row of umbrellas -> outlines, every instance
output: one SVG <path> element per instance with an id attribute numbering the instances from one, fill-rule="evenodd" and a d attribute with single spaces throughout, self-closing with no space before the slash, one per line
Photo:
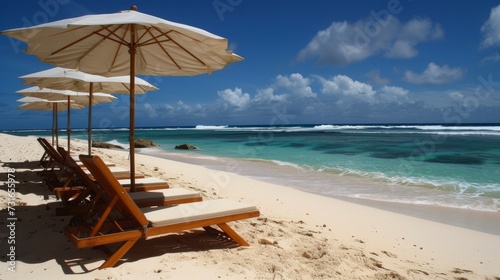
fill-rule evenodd
<path id="1" fill-rule="evenodd" d="M 84 72 L 58 67 L 50 69 L 19 77 L 24 80 L 24 84 L 31 84 L 36 86 L 17 91 L 17 93 L 31 98 L 29 99 L 24 98 L 17 100 L 26 103 L 20 106 L 21 109 L 36 110 L 52 110 L 55 112 L 64 110 L 68 110 L 68 151 L 70 148 L 70 136 L 71 132 L 70 123 L 70 108 L 80 109 L 84 106 L 88 106 L 88 153 L 91 154 L 92 132 L 92 106 L 104 102 L 111 102 L 117 99 L 109 93 L 129 93 L 130 89 L 129 76 L 106 77 L 84 73 Z M 136 77 L 137 94 L 141 94 L 158 89 L 144 80 Z M 56 122 L 53 121 L 53 132 L 57 133 L 57 113 L 54 113 Z M 61 106 L 61 102 L 66 104 L 66 106 Z M 56 146 L 58 142 L 56 136 Z M 94 92 L 96 90 L 101 92 Z"/>
<path id="2" fill-rule="evenodd" d="M 244 59 L 228 50 L 228 43 L 226 39 L 195 27 L 173 22 L 153 16 L 138 12 L 137 7 L 132 6 L 130 10 L 123 11 L 118 13 L 89 15 L 46 23 L 34 26 L 7 30 L 0 33 L 22 41 L 27 44 L 26 53 L 35 55 L 42 61 L 53 65 L 87 73 L 109 77 L 128 75 L 129 81 L 130 107 L 130 123 L 129 128 L 131 187 L 132 192 L 135 188 L 135 155 L 134 151 L 135 119 L 135 95 L 138 91 L 136 75 L 171 76 L 189 76 L 209 73 L 223 68 L 230 63 L 240 61 Z M 94 90 L 91 82 L 89 93 Z"/>

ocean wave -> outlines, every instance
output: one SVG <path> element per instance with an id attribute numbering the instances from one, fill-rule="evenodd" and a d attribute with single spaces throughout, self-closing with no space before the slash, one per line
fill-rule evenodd
<path id="1" fill-rule="evenodd" d="M 130 148 L 130 144 L 128 143 L 124 143 L 117 141 L 119 140 L 114 139 L 113 140 L 107 141 L 106 142 L 106 143 L 114 145 L 117 145 L 123 148 L 124 149 L 128 149 Z"/>
<path id="2" fill-rule="evenodd" d="M 24 130 L 1 130 L 2 133 L 23 133 L 40 132 L 50 132 L 53 130 L 51 129 L 28 129 Z"/>
<path id="3" fill-rule="evenodd" d="M 136 128 L 137 131 L 193 130 L 207 130 L 230 131 L 265 132 L 286 132 L 290 133 L 311 132 L 327 132 L 350 133 L 368 133 L 373 134 L 380 133 L 409 134 L 413 133 L 418 134 L 438 134 L 461 135 L 483 135 L 500 136 L 500 126 L 488 126 L 484 125 L 472 126 L 423 125 L 386 125 L 382 124 L 378 125 L 344 125 L 322 124 L 320 125 L 305 125 L 261 126 L 245 126 L 213 125 L 197 125 L 193 127 L 175 127 L 141 128 Z M 111 128 L 109 129 L 93 129 L 97 131 L 128 131 L 128 128 Z M 49 130 L 40 130 L 43 131 L 51 131 Z"/>
<path id="4" fill-rule="evenodd" d="M 296 164 L 294 163 L 282 161 L 276 160 L 268 160 L 271 162 L 279 166 L 283 166 L 290 167 L 297 169 L 304 170 L 310 170 L 311 168 L 309 166 Z"/>
<path id="5" fill-rule="evenodd" d="M 229 127 L 226 125 L 218 126 L 202 125 L 196 125 L 195 128 L 196 129 L 204 130 L 208 130 L 223 129 Z"/>

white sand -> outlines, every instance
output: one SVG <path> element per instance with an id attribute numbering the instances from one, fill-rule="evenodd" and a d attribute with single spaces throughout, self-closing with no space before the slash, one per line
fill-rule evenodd
<path id="1" fill-rule="evenodd" d="M 0 279 L 58 279 L 68 275 L 75 279 L 500 279 L 500 236 L 396 213 L 345 201 L 302 192 L 291 188 L 262 182 L 230 173 L 139 154 L 136 158 L 138 172 L 168 180 L 171 187 L 180 187 L 200 191 L 206 199 L 229 198 L 257 206 L 261 212 L 261 217 L 230 223 L 233 228 L 250 243 L 250 247 L 236 247 L 232 242 L 220 242 L 200 229 L 137 243 L 125 256 L 125 261 L 112 268 L 97 270 L 107 256 L 101 250 L 79 249 L 64 236 L 63 230 L 70 218 L 54 216 L 54 209 L 59 203 L 43 183 L 36 163 L 44 152 L 34 137 L 17 137 L 0 133 L 0 206 L 2 210 L 0 218 L 1 260 Z M 8 201 L 7 182 L 10 167 L 15 169 L 16 183 L 15 228 L 14 237 L 7 227 L 9 222 L 6 209 Z M 122 151 L 95 149 L 93 153 L 124 168 L 128 168 L 127 153 Z M 15 272 L 8 271 L 9 237 L 15 240 Z M 74 142 L 73 151 L 86 153 L 86 145 Z M 500 221 L 500 213 L 493 213 L 492 223 Z"/>

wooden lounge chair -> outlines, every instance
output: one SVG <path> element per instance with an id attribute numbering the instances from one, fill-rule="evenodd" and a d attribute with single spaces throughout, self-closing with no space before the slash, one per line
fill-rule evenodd
<path id="1" fill-rule="evenodd" d="M 40 165 L 45 168 L 46 166 L 50 166 L 52 162 L 53 163 L 57 163 L 59 158 L 57 155 L 57 152 L 53 146 L 49 143 L 47 139 L 40 137 L 36 139 L 44 149 L 44 154 L 43 154 L 41 159 L 40 160 Z M 106 162 L 106 165 L 111 167 L 112 166 L 117 166 L 113 163 Z M 77 165 L 83 166 L 83 165 L 79 160 L 74 160 L 79 164 Z"/>
<path id="2" fill-rule="evenodd" d="M 88 178 L 91 180 L 95 181 L 90 171 L 83 166 L 83 167 L 78 164 L 68 153 L 64 148 L 58 146 L 58 151 L 65 166 L 71 169 L 72 173 L 79 177 L 79 179 L 84 180 Z M 139 175 L 141 176 L 136 177 L 136 191 L 148 191 L 160 189 L 164 189 L 169 188 L 168 182 L 164 180 L 154 177 L 146 177 L 143 175 Z M 119 181 L 127 192 L 131 191 L 130 190 L 130 178 L 123 178 L 115 176 Z"/>
<path id="3" fill-rule="evenodd" d="M 38 138 L 39 143 L 40 143 L 46 152 L 47 152 L 51 159 L 48 167 L 46 168 L 47 177 L 47 181 L 52 181 L 52 182 L 56 181 L 58 177 L 63 177 L 67 176 L 68 172 L 67 167 L 64 160 L 58 151 L 44 138 Z M 119 179 L 130 179 L 130 172 L 123 168 L 118 167 L 114 166 L 111 166 L 113 175 Z M 144 175 L 136 174 L 136 178 L 144 178 Z M 56 167 L 59 171 L 63 171 L 58 175 L 56 173 Z M 83 170 L 88 174 L 91 174 L 87 170 Z M 55 187 L 54 185 L 50 187 Z M 47 170 L 49 168 L 51 170 Z"/>
<path id="4" fill-rule="evenodd" d="M 253 206 L 248 206 L 241 203 L 224 199 L 190 203 L 172 206 L 149 208 L 139 208 L 114 177 L 98 156 L 87 156 L 81 155 L 80 159 L 91 172 L 105 193 L 102 197 L 107 199 L 107 207 L 89 216 L 90 218 L 75 225 L 70 224 L 65 229 L 65 234 L 78 248 L 101 247 L 113 244 L 123 243 L 100 267 L 100 269 L 114 266 L 140 238 L 148 239 L 158 237 L 170 233 L 197 228 L 203 228 L 208 231 L 217 231 L 210 226 L 216 225 L 224 232 L 220 232 L 242 246 L 248 246 L 248 243 L 227 225 L 228 222 L 260 216 L 257 208 Z M 117 218 L 117 214 L 109 215 L 113 213 L 121 213 L 122 218 Z"/>
<path id="5" fill-rule="evenodd" d="M 59 199 L 63 202 L 64 207 L 56 208 L 56 215 L 74 215 L 84 211 L 86 206 L 90 203 L 100 190 L 95 181 L 87 174 L 80 167 L 67 152 L 64 148 L 58 147 L 59 152 L 63 158 L 67 166 L 73 170 L 73 174 L 79 179 L 80 185 L 76 187 L 66 187 L 54 188 L 54 192 Z M 136 192 L 130 194 L 131 197 L 139 207 L 158 206 L 162 206 L 185 203 L 200 201 L 202 200 L 200 193 L 180 188 L 169 189 L 169 185 L 166 181 L 156 178 L 148 178 L 137 179 L 136 185 Z M 131 188 L 124 188 L 127 192 Z M 148 182 L 154 182 L 151 184 Z"/>

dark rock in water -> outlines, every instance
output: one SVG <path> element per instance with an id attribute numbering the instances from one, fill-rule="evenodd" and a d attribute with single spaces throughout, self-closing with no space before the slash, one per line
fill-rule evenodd
<path id="1" fill-rule="evenodd" d="M 159 145 L 155 143 L 150 140 L 144 139 L 135 139 L 134 142 L 134 147 L 137 148 L 143 148 L 159 146 Z"/>
<path id="2" fill-rule="evenodd" d="M 100 148 L 115 149 L 124 149 L 121 146 L 108 143 L 97 141 L 92 141 L 92 147 Z"/>
<path id="3" fill-rule="evenodd" d="M 176 146 L 175 145 L 175 149 L 182 149 L 193 150 L 197 150 L 200 149 L 196 146 L 188 144 L 181 144 Z"/>

